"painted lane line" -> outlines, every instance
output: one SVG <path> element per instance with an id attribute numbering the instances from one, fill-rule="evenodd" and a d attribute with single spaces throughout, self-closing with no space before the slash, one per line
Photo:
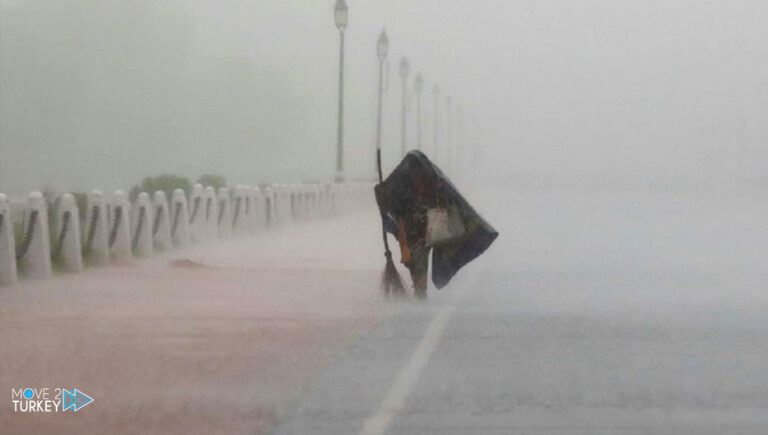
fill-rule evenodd
<path id="1" fill-rule="evenodd" d="M 428 362 L 435 348 L 440 341 L 452 314 L 457 304 L 452 304 L 441 309 L 431 322 L 421 341 L 413 353 L 409 361 L 400 371 L 395 382 L 390 389 L 375 414 L 366 419 L 359 435 L 383 435 L 394 417 L 403 409 L 406 400 L 412 388 L 418 380 L 422 371 Z"/>

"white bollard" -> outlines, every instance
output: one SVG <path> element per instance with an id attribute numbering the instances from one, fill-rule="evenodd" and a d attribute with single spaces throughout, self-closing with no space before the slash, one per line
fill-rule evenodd
<path id="1" fill-rule="evenodd" d="M 102 193 L 96 190 L 91 192 L 87 195 L 83 251 L 89 262 L 98 265 L 106 265 L 109 261 L 108 233 L 109 234 L 106 202 Z"/>
<path id="2" fill-rule="evenodd" d="M 255 229 L 253 225 L 254 206 L 253 202 L 252 187 L 250 186 L 243 186 L 241 190 L 241 195 L 243 198 L 244 209 L 243 222 L 243 226 L 244 232 L 250 233 Z"/>
<path id="3" fill-rule="evenodd" d="M 280 223 L 284 225 L 290 223 L 293 218 L 291 215 L 291 186 L 287 184 L 281 184 L 278 193 L 280 197 L 278 210 L 280 213 Z"/>
<path id="4" fill-rule="evenodd" d="M 132 251 L 136 256 L 143 257 L 151 256 L 153 252 L 153 224 L 154 220 L 153 213 L 153 207 L 148 193 L 142 191 L 138 196 L 132 211 L 132 224 L 131 228 L 132 238 L 131 243 Z"/>
<path id="5" fill-rule="evenodd" d="M 290 191 L 291 215 L 292 221 L 296 222 L 296 221 L 300 220 L 301 215 L 300 206 L 300 195 L 299 186 L 294 183 L 290 185 Z"/>
<path id="6" fill-rule="evenodd" d="M 305 214 L 308 219 L 312 218 L 314 214 L 314 207 L 313 203 L 314 193 L 314 187 L 311 183 L 305 186 Z"/>
<path id="7" fill-rule="evenodd" d="M 153 219 L 152 232 L 153 246 L 159 250 L 165 252 L 170 251 L 173 247 L 173 243 L 171 235 L 171 229 L 169 207 L 165 193 L 162 191 L 156 191 L 153 196 Z"/>
<path id="8" fill-rule="evenodd" d="M 311 203 L 311 213 L 314 219 L 321 215 L 320 206 L 320 187 L 316 184 L 312 184 Z"/>
<path id="9" fill-rule="evenodd" d="M 0 193 L 0 285 L 8 285 L 17 282 L 17 273 L 15 253 L 14 230 L 11 217 L 10 202 L 5 194 Z"/>
<path id="10" fill-rule="evenodd" d="M 171 232 L 173 243 L 178 247 L 184 247 L 190 245 L 191 241 L 189 222 L 188 202 L 183 189 L 177 188 L 173 193 L 172 198 L 171 211 L 172 215 L 171 220 Z"/>
<path id="11" fill-rule="evenodd" d="M 218 204 L 216 192 L 214 188 L 209 186 L 204 189 L 204 202 L 205 206 L 204 210 L 205 222 L 205 229 L 206 239 L 210 240 L 214 240 L 218 239 Z"/>
<path id="12" fill-rule="evenodd" d="M 344 204 L 343 190 L 341 184 L 337 183 L 333 183 L 331 187 L 332 197 L 332 212 L 335 216 L 342 212 Z"/>
<path id="13" fill-rule="evenodd" d="M 296 214 L 299 220 L 304 220 L 307 216 L 306 209 L 305 186 L 301 184 L 295 186 L 294 190 L 296 199 L 295 206 L 296 210 Z"/>
<path id="14" fill-rule="evenodd" d="M 329 217 L 333 215 L 334 207 L 334 191 L 332 183 L 327 183 L 325 191 L 326 209 L 326 213 Z"/>
<path id="15" fill-rule="evenodd" d="M 294 187 L 295 207 L 295 214 L 299 220 L 303 220 L 305 217 L 304 190 L 304 186 L 300 184 Z"/>
<path id="16" fill-rule="evenodd" d="M 50 243 L 46 202 L 41 192 L 32 192 L 29 197 L 28 203 L 24 212 L 22 238 L 16 255 L 20 270 L 27 276 L 34 278 L 45 278 L 51 276 Z"/>
<path id="17" fill-rule="evenodd" d="M 250 233 L 255 229 L 253 225 L 254 208 L 252 190 L 252 186 L 243 186 L 241 192 L 243 199 L 244 208 L 245 212 L 244 217 L 244 226 L 243 224 L 244 231 Z"/>
<path id="18" fill-rule="evenodd" d="M 330 185 L 329 194 L 329 215 L 337 215 L 341 207 L 340 203 L 341 203 L 338 193 L 338 185 L 334 183 Z"/>
<path id="19" fill-rule="evenodd" d="M 248 191 L 251 199 L 251 222 L 252 230 L 257 231 L 263 229 L 264 225 L 264 211 L 263 198 L 261 190 L 259 187 L 253 187 Z"/>
<path id="20" fill-rule="evenodd" d="M 317 184 L 313 184 L 312 189 L 312 214 L 315 218 L 321 216 L 320 207 L 320 186 Z"/>
<path id="21" fill-rule="evenodd" d="M 81 237 L 79 221 L 79 212 L 73 195 L 65 193 L 60 200 L 56 216 L 56 236 L 54 240 L 52 259 L 58 263 L 65 270 L 71 272 L 78 272 L 82 270 L 83 262 L 81 244 Z"/>
<path id="22" fill-rule="evenodd" d="M 275 221 L 276 217 L 275 208 L 274 193 L 274 189 L 268 186 L 264 190 L 265 223 L 265 227 L 271 227 L 275 226 L 276 222 Z"/>
<path id="23" fill-rule="evenodd" d="M 289 213 L 290 221 L 294 222 L 298 220 L 298 210 L 297 189 L 295 184 L 288 185 L 288 193 Z"/>
<path id="24" fill-rule="evenodd" d="M 325 216 L 327 215 L 326 206 L 326 202 L 325 185 L 320 184 L 318 188 L 318 202 L 319 212 L 321 216 Z"/>
<path id="25" fill-rule="evenodd" d="M 204 190 L 202 184 L 195 184 L 193 187 L 189 202 L 189 223 L 191 238 L 193 243 L 201 243 L 205 238 L 205 217 Z"/>
<path id="26" fill-rule="evenodd" d="M 283 200 L 281 196 L 282 192 L 282 186 L 279 184 L 274 184 L 272 187 L 273 191 L 273 195 L 272 199 L 275 219 L 274 218 L 273 226 L 278 226 L 282 224 L 284 215 L 282 210 L 283 204 Z"/>
<path id="27" fill-rule="evenodd" d="M 290 184 L 283 184 L 283 223 L 288 223 L 293 222 L 293 190 Z"/>
<path id="28" fill-rule="evenodd" d="M 232 214 L 230 196 L 228 190 L 222 187 L 218 189 L 217 198 L 218 215 L 216 218 L 216 223 L 218 230 L 218 236 L 222 239 L 226 239 L 231 237 L 232 229 Z"/>
<path id="29" fill-rule="evenodd" d="M 292 212 L 292 201 L 291 186 L 286 184 L 282 184 L 280 193 L 281 195 L 281 223 L 286 224 L 290 223 L 293 219 Z"/>
<path id="30" fill-rule="evenodd" d="M 111 206 L 108 243 L 112 260 L 123 263 L 128 262 L 132 259 L 130 225 L 130 206 L 124 193 L 118 190 L 114 194 L 112 199 Z"/>
<path id="31" fill-rule="evenodd" d="M 244 194 L 244 187 L 237 185 L 232 190 L 232 199 L 234 202 L 232 216 L 232 232 L 236 235 L 241 235 L 247 232 L 246 196 Z"/>

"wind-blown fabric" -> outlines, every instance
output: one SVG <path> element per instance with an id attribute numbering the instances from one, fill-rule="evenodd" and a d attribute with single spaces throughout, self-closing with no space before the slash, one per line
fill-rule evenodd
<path id="1" fill-rule="evenodd" d="M 460 269 L 484 252 L 498 236 L 498 232 L 480 216 L 458 191 L 451 181 L 421 151 L 411 151 L 384 181 L 375 187 L 376 199 L 386 230 L 398 238 L 401 250 L 401 262 L 409 268 L 416 288 L 422 286 L 425 290 L 429 250 L 432 250 L 432 281 L 438 289 L 444 287 Z M 466 232 L 457 239 L 434 247 L 426 246 L 427 210 L 437 207 L 458 210 Z"/>

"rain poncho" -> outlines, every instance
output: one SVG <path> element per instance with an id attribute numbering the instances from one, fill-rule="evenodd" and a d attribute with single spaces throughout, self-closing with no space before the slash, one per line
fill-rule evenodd
<path id="1" fill-rule="evenodd" d="M 432 266 L 432 280 L 437 288 L 445 287 L 458 270 L 484 252 L 498 235 L 494 228 L 483 219 L 462 196 L 448 178 L 420 151 L 411 151 L 385 180 L 375 187 L 376 199 L 386 231 L 398 238 L 401 250 L 401 262 L 409 269 L 417 292 L 426 290 L 426 283 L 429 251 L 433 249 Z M 442 215 L 450 221 L 458 221 L 462 230 L 454 232 L 455 237 L 443 240 L 439 243 L 428 243 L 432 240 L 428 235 L 435 227 L 435 217 Z"/>

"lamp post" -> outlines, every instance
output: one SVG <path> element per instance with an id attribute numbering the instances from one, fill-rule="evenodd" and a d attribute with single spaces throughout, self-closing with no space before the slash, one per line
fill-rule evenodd
<path id="1" fill-rule="evenodd" d="M 402 99 L 401 134 L 401 157 L 404 157 L 406 152 L 406 121 L 407 87 L 407 79 L 409 72 L 410 66 L 406 57 L 403 57 L 400 63 L 400 74 L 402 85 Z"/>
<path id="2" fill-rule="evenodd" d="M 424 80 L 422 74 L 418 73 L 415 78 L 415 82 L 414 89 L 416 96 L 416 108 L 417 112 L 416 117 L 417 143 L 417 149 L 421 151 L 422 145 L 421 118 L 421 92 L 423 88 Z"/>
<path id="3" fill-rule="evenodd" d="M 347 26 L 348 18 L 348 9 L 344 0 L 337 0 L 334 7 L 334 11 L 335 23 L 340 35 L 339 70 L 338 105 L 337 134 L 337 144 L 336 167 L 335 182 L 344 182 L 343 155 L 343 107 L 344 75 L 344 33 Z"/>
<path id="4" fill-rule="evenodd" d="M 388 38 L 385 30 L 383 30 L 377 41 L 377 54 L 379 61 L 378 94 L 377 117 L 376 144 L 376 162 L 379 174 L 381 174 L 381 136 L 382 114 L 383 75 L 383 68 L 384 62 L 387 56 L 388 48 Z M 379 182 L 382 182 L 381 175 L 379 175 Z"/>
<path id="5" fill-rule="evenodd" d="M 438 155 L 438 147 L 439 125 L 438 123 L 439 119 L 439 105 L 440 89 L 436 84 L 433 89 L 433 115 L 434 119 L 433 126 L 433 138 L 434 154 L 435 161 L 437 161 Z"/>

